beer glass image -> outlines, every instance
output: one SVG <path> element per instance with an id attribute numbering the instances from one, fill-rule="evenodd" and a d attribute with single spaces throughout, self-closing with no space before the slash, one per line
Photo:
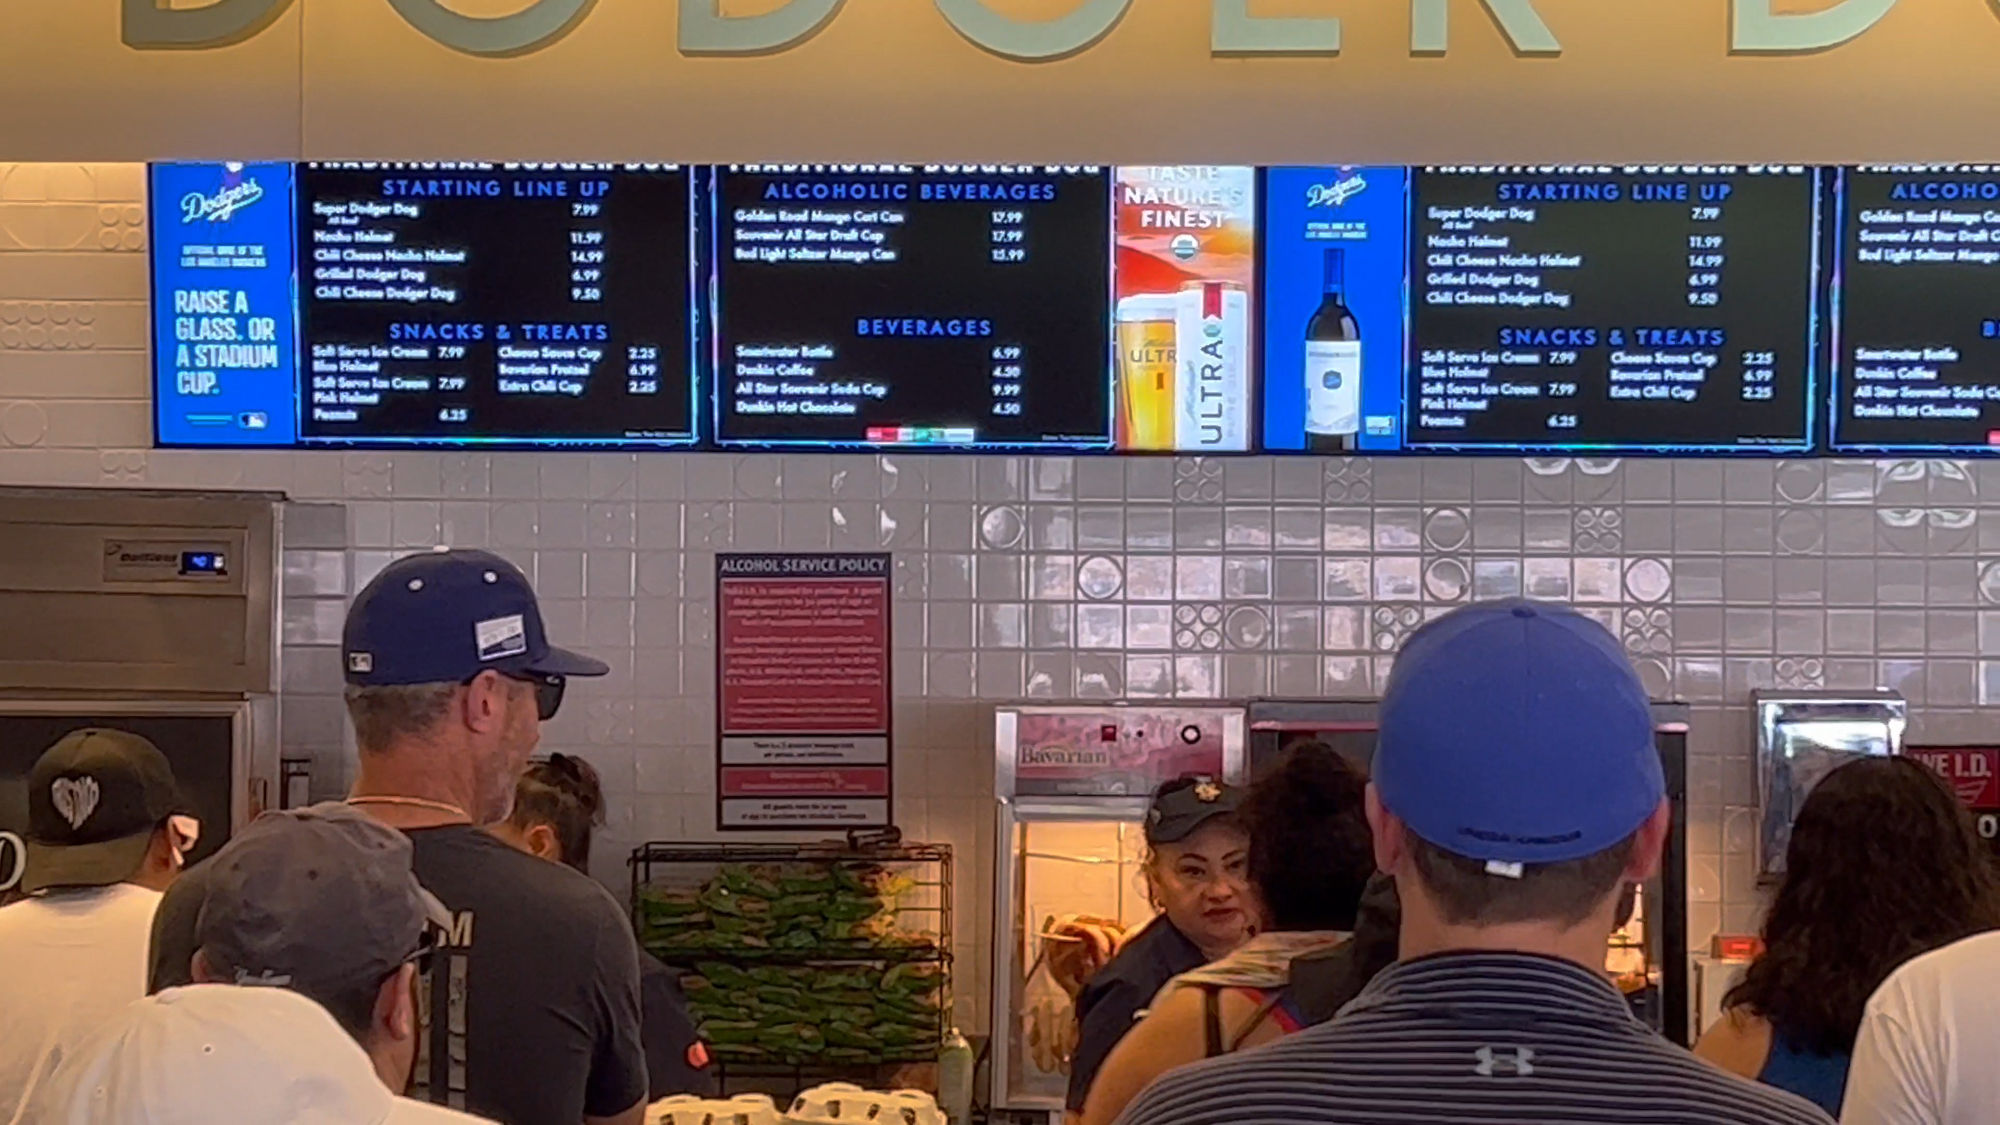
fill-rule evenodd
<path id="1" fill-rule="evenodd" d="M 1178 380 L 1174 386 L 1176 422 L 1175 449 L 1192 452 L 1240 452 L 1248 450 L 1249 354 L 1249 297 L 1244 285 L 1228 281 L 1189 281 L 1178 294 L 1175 329 Z"/>
<path id="2" fill-rule="evenodd" d="M 1176 425 L 1176 343 L 1178 294 L 1140 294 L 1119 299 L 1116 309 L 1117 355 L 1116 447 L 1120 449 L 1139 451 L 1169 451 L 1175 449 Z"/>

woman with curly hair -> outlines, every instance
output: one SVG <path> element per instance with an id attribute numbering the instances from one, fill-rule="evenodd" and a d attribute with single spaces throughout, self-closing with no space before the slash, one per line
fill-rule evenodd
<path id="1" fill-rule="evenodd" d="M 1870 758 L 1831 771 L 1810 793 L 1793 825 L 1786 870 L 1763 926 L 1765 950 L 1724 998 L 1725 1015 L 1700 1038 L 1697 1053 L 1728 1070 L 1807 1097 L 1838 1117 L 1852 1051 L 1867 1000 L 1893 970 L 1909 959 L 1983 931 L 2000 929 L 2000 876 L 1968 813 L 1939 778 L 1918 762 L 1902 758 Z"/>

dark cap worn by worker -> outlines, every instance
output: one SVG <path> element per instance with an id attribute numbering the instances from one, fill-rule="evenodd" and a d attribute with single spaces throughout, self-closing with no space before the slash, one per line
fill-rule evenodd
<path id="1" fill-rule="evenodd" d="M 1373 780 L 1383 805 L 1423 841 L 1486 865 L 1490 874 L 1519 876 L 1521 865 L 1572 861 L 1604 851 L 1630 837 L 1656 811 L 1666 792 L 1646 688 L 1616 640 L 1603 626 L 1567 607 L 1518 599 L 1469 605 L 1421 627 L 1408 639 L 1396 660 L 1382 702 Z"/>
<path id="2" fill-rule="evenodd" d="M 550 644 L 534 590 L 523 573 L 509 561 L 482 549 L 441 549 L 402 557 L 388 566 L 360 592 L 349 610 L 343 633 L 343 662 L 347 683 L 358 686 L 399 686 L 435 683 L 464 683 L 488 670 L 535 685 L 542 719 L 554 717 L 568 676 L 603 676 L 610 670 L 604 662 Z"/>
<path id="3" fill-rule="evenodd" d="M 45 751 L 31 769 L 28 784 L 29 823 L 25 841 L 26 871 L 21 888 L 30 894 L 55 887 L 105 887 L 127 880 L 141 867 L 156 828 L 170 816 L 186 811 L 170 763 L 150 740 L 131 732 L 104 728 L 86 728 L 71 732 Z"/>
<path id="4" fill-rule="evenodd" d="M 227 982 L 281 986 L 319 998 L 377 983 L 425 949 L 426 942 L 451 926 L 450 912 L 420 885 L 412 869 L 412 846 L 405 835 L 344 804 L 332 803 L 266 814 L 242 830 L 209 861 L 212 868 L 196 926 L 199 955 L 212 978 Z"/>
<path id="5" fill-rule="evenodd" d="M 1237 813 L 1242 801 L 1241 791 L 1209 776 L 1191 775 L 1163 784 L 1153 796 L 1144 823 L 1145 839 L 1149 845 L 1171 844 L 1185 841 L 1210 820 Z"/>

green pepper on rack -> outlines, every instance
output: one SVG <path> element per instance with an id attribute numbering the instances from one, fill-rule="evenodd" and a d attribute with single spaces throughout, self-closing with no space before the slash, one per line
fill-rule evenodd
<path id="1" fill-rule="evenodd" d="M 709 1043 L 719 1045 L 752 1045 L 758 1037 L 759 1025 L 748 1021 L 711 1021 L 702 1025 L 700 1029 L 702 1038 Z"/>
<path id="2" fill-rule="evenodd" d="M 825 1025 L 824 1035 L 827 1043 L 833 1047 L 858 1048 L 872 1050 L 880 1049 L 883 1045 L 881 1040 L 867 1031 L 865 1025 L 857 1025 L 844 1020 L 834 1020 Z"/>

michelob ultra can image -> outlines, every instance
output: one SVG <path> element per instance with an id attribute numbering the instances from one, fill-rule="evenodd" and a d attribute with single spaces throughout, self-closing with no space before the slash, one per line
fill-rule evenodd
<path id="1" fill-rule="evenodd" d="M 1249 297 L 1244 285 L 1230 281 L 1189 281 L 1178 293 L 1175 328 L 1177 378 L 1174 387 L 1176 420 L 1175 449 L 1184 452 L 1241 452 L 1249 449 Z"/>

